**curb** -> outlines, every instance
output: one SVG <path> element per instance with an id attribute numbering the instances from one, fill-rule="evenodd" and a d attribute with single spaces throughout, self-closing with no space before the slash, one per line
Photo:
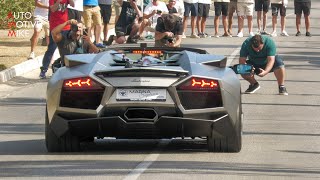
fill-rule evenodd
<path id="1" fill-rule="evenodd" d="M 0 72 L 0 82 L 2 83 L 7 81 L 16 76 L 18 76 L 31 71 L 40 67 L 42 64 L 43 55 L 39 56 L 38 56 L 35 58 L 30 60 L 26 60 L 26 61 L 12 67 L 7 69 Z"/>

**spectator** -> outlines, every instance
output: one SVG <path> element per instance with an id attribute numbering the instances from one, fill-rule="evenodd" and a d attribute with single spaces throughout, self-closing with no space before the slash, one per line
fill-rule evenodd
<path id="1" fill-rule="evenodd" d="M 44 29 L 45 35 L 46 43 L 49 44 L 49 27 L 48 14 L 49 4 L 49 0 L 37 0 L 35 1 L 34 20 L 34 31 L 33 35 L 30 40 L 31 42 L 31 51 L 29 56 L 28 59 L 34 59 L 35 57 L 34 48 L 35 50 L 36 43 L 37 45 L 39 35 L 42 29 Z"/>
<path id="2" fill-rule="evenodd" d="M 83 6 L 84 4 L 83 10 L 84 10 L 83 14 L 84 22 L 88 32 L 88 36 L 91 37 L 91 32 L 93 27 L 94 27 L 95 45 L 100 48 L 104 48 L 105 47 L 100 41 L 101 30 L 101 26 L 102 22 L 101 21 L 101 17 L 100 8 L 98 4 L 98 0 L 83 0 Z"/>
<path id="3" fill-rule="evenodd" d="M 250 64 L 254 66 L 255 71 L 258 76 L 262 77 L 266 76 L 270 72 L 274 72 L 276 78 L 279 86 L 279 94 L 282 95 L 288 95 L 288 94 L 284 85 L 285 73 L 285 69 L 284 64 L 280 56 L 276 55 L 276 46 L 274 42 L 270 37 L 257 34 L 256 36 L 250 37 L 243 42 L 240 52 L 239 64 Z M 255 92 L 261 87 L 254 77 L 254 73 L 248 75 L 242 75 L 242 77 L 250 83 L 249 88 L 244 92 L 250 94 Z M 249 58 L 247 61 L 247 57 Z"/>
<path id="4" fill-rule="evenodd" d="M 152 0 L 152 2 L 148 5 L 146 7 L 144 11 L 143 17 L 143 21 L 142 22 L 139 30 L 138 35 L 140 39 L 145 39 L 141 37 L 144 30 L 154 32 L 155 30 L 156 25 L 158 17 L 159 17 L 164 13 L 168 13 L 168 11 L 167 7 L 165 3 L 159 0 Z M 152 38 L 151 36 L 151 38 L 149 37 L 151 40 Z"/>
<path id="5" fill-rule="evenodd" d="M 230 36 L 232 36 L 232 32 L 233 16 L 234 12 L 238 11 L 237 10 L 237 0 L 230 0 L 230 2 L 228 6 L 228 32 Z"/>
<path id="6" fill-rule="evenodd" d="M 81 22 L 82 15 L 83 9 L 83 0 L 74 0 L 74 4 L 75 6 L 73 7 L 69 5 L 68 6 L 68 17 L 69 21 L 70 19 L 74 19 L 78 21 L 79 22 Z"/>
<path id="7" fill-rule="evenodd" d="M 196 19 L 196 18 L 198 14 L 198 0 L 184 0 L 184 5 L 185 9 L 183 23 L 183 38 L 186 38 L 185 33 L 187 27 L 187 23 L 190 12 L 191 12 L 191 38 L 201 38 L 195 33 Z"/>
<path id="8" fill-rule="evenodd" d="M 182 18 L 183 18 L 185 9 L 184 8 L 184 4 L 183 0 L 176 0 L 176 2 L 174 6 L 177 10 L 178 12 L 178 16 Z"/>
<path id="9" fill-rule="evenodd" d="M 75 19 L 71 19 L 59 25 L 52 30 L 52 36 L 55 43 L 57 44 L 59 51 L 61 57 L 62 65 L 64 65 L 64 56 L 67 55 L 73 54 L 94 53 L 98 53 L 99 49 L 92 43 L 89 36 L 83 35 L 83 27 L 82 23 L 78 23 Z M 67 32 L 63 31 L 63 27 L 70 25 L 71 25 L 71 30 Z"/>
<path id="10" fill-rule="evenodd" d="M 180 47 L 180 46 L 182 39 L 183 27 L 182 20 L 180 17 L 170 14 L 165 14 L 158 18 L 156 27 L 155 38 L 155 46 L 158 47 Z"/>
<path id="11" fill-rule="evenodd" d="M 270 0 L 255 0 L 255 10 L 257 13 L 257 19 L 258 33 L 259 33 L 263 35 L 268 35 L 270 34 L 266 31 L 266 27 L 267 23 L 266 24 L 267 18 L 267 13 L 269 9 L 270 4 Z M 261 26 L 261 20 L 262 22 L 262 29 Z M 262 10 L 263 12 L 263 18 L 262 15 Z"/>
<path id="12" fill-rule="evenodd" d="M 176 8 L 174 7 L 176 3 L 176 0 L 169 0 L 169 3 L 166 5 L 168 10 L 169 14 L 173 14 L 178 16 L 178 12 Z"/>
<path id="13" fill-rule="evenodd" d="M 73 8 L 74 6 L 74 1 L 72 0 L 49 0 L 50 11 L 49 20 L 50 31 L 51 31 L 57 26 L 67 21 L 68 19 L 68 11 L 67 7 L 69 3 Z M 53 41 L 51 33 L 49 35 L 49 44 L 46 52 L 43 58 L 42 65 L 40 68 L 41 70 L 39 77 L 42 79 L 46 78 L 46 73 L 50 64 L 53 55 L 55 50 L 56 50 L 57 46 Z M 70 25 L 67 25 L 61 30 L 66 31 L 70 30 Z"/>
<path id="14" fill-rule="evenodd" d="M 119 18 L 121 10 L 121 7 L 117 0 L 113 0 L 113 4 L 115 11 L 115 20 L 114 24 L 116 24 Z M 122 0 L 125 1 L 127 0 Z"/>
<path id="15" fill-rule="evenodd" d="M 302 11 L 304 14 L 305 22 L 306 32 L 306 36 L 307 36 L 311 37 L 310 28 L 310 18 L 311 4 L 311 0 L 294 0 L 294 4 L 296 17 L 296 27 L 297 31 L 296 36 L 301 36 L 300 27 L 301 23 L 301 19 Z"/>
<path id="16" fill-rule="evenodd" d="M 197 22 L 198 36 L 202 38 L 209 37 L 209 35 L 205 32 L 206 24 L 207 17 L 209 17 L 209 9 L 210 11 L 211 0 L 199 0 L 198 5 L 198 14 L 196 24 Z"/>
<path id="17" fill-rule="evenodd" d="M 112 12 L 112 6 L 111 8 L 112 2 L 112 0 L 99 0 L 99 5 L 101 10 L 101 14 L 103 19 L 104 26 L 103 24 L 103 44 L 106 45 L 107 43 L 108 33 L 110 20 Z"/>
<path id="18" fill-rule="evenodd" d="M 281 21 L 281 31 L 280 35 L 283 36 L 289 36 L 287 32 L 285 31 L 286 15 L 286 9 L 288 2 L 288 0 L 271 0 L 272 18 L 272 22 L 273 32 L 271 34 L 272 37 L 276 37 L 277 35 L 276 29 L 277 21 L 278 12 L 280 11 Z"/>
<path id="19" fill-rule="evenodd" d="M 119 18 L 115 27 L 116 38 L 114 35 L 111 35 L 108 40 L 107 45 L 111 45 L 114 40 L 119 44 L 128 43 L 137 43 L 138 39 L 137 33 L 140 27 L 142 18 L 141 8 L 137 4 L 135 0 L 129 0 L 129 2 L 128 2 L 121 0 L 117 0 L 120 5 L 122 9 Z M 126 39 L 125 37 L 126 35 L 130 36 Z"/>
<path id="20" fill-rule="evenodd" d="M 254 34 L 252 30 L 253 26 L 253 22 L 252 21 L 254 5 L 254 0 L 238 0 L 237 6 L 238 22 L 238 32 L 237 37 L 242 37 L 244 36 L 243 32 L 244 22 L 245 15 L 247 18 L 248 24 L 249 36 L 254 36 Z"/>
<path id="21" fill-rule="evenodd" d="M 218 33 L 219 25 L 219 18 L 222 13 L 222 21 L 224 29 L 224 33 L 223 36 L 226 37 L 231 37 L 231 36 L 228 32 L 228 23 L 227 19 L 228 11 L 228 7 L 230 0 L 214 0 L 215 11 L 214 24 L 215 29 L 215 33 L 214 37 L 218 38 L 219 37 Z"/>

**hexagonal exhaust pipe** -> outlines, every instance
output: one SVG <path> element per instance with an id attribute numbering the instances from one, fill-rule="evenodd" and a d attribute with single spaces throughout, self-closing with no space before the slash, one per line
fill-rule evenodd
<path id="1" fill-rule="evenodd" d="M 128 108 L 124 114 L 124 116 L 128 122 L 153 122 L 158 119 L 158 115 L 154 109 L 150 108 Z"/>

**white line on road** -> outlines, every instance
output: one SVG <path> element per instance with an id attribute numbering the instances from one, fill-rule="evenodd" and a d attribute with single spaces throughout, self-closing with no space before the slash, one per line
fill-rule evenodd
<path id="1" fill-rule="evenodd" d="M 142 162 L 135 167 L 135 169 L 130 172 L 123 180 L 134 180 L 138 179 L 138 178 L 153 162 L 157 160 L 157 159 L 160 154 L 158 153 L 152 153 L 146 157 Z M 160 151 L 172 141 L 170 140 L 161 140 L 158 145 L 153 152 L 158 152 Z"/>

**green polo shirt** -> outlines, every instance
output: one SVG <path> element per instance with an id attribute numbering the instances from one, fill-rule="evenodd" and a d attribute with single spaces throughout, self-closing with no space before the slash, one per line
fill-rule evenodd
<path id="1" fill-rule="evenodd" d="M 240 57 L 248 57 L 249 61 L 250 61 L 254 64 L 259 65 L 266 65 L 267 63 L 267 57 L 270 56 L 275 56 L 276 54 L 276 46 L 274 41 L 270 37 L 266 36 L 262 36 L 263 42 L 264 42 L 264 46 L 262 50 L 259 52 L 254 51 L 250 43 L 250 41 L 252 37 L 247 38 L 243 43 L 240 52 Z"/>

